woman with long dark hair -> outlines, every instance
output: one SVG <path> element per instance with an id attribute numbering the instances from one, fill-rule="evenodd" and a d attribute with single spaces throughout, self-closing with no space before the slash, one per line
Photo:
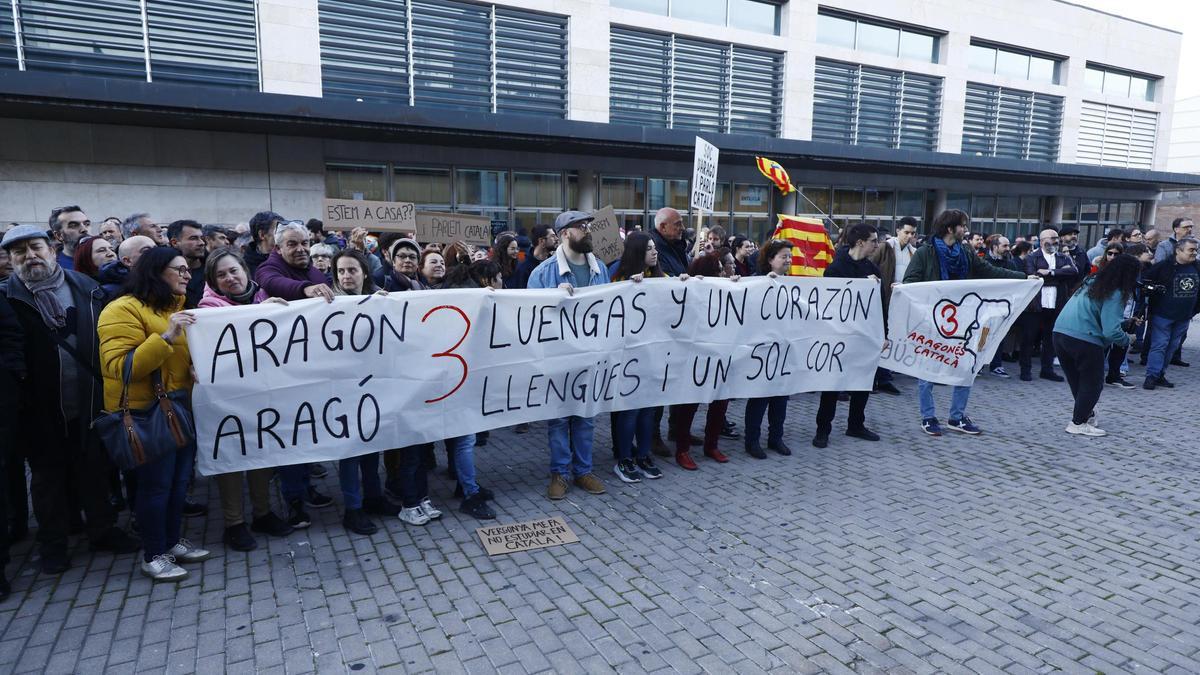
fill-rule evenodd
<path id="1" fill-rule="evenodd" d="M 1132 325 L 1125 318 L 1126 303 L 1133 297 L 1141 267 L 1134 257 L 1122 253 L 1114 257 L 1096 274 L 1088 278 L 1065 305 L 1055 323 L 1053 338 L 1055 350 L 1074 398 L 1073 416 L 1065 431 L 1071 434 L 1089 436 L 1105 436 L 1106 432 L 1094 426 L 1092 418 L 1104 384 L 1106 350 L 1113 347 L 1124 348 L 1128 343 Z"/>
<path id="2" fill-rule="evenodd" d="M 520 248 L 516 235 L 505 233 L 498 237 L 493 248 L 493 260 L 499 265 L 505 288 L 517 288 L 516 269 L 519 263 Z"/>
<path id="3" fill-rule="evenodd" d="M 761 424 L 765 413 L 768 420 L 768 436 L 767 447 L 784 456 L 791 455 L 790 449 L 783 441 L 783 428 L 786 421 L 788 396 L 772 396 L 748 399 L 745 408 L 745 431 L 744 442 L 747 453 L 757 459 L 766 459 L 766 454 L 759 442 L 761 435 Z M 759 251 L 757 274 L 772 277 L 785 276 L 789 273 L 792 262 L 793 243 L 789 240 L 775 239 L 767 242 Z"/>
<path id="4" fill-rule="evenodd" d="M 122 396 L 124 364 L 128 355 L 133 354 L 132 374 L 128 388 L 128 404 L 131 409 L 147 408 L 156 400 L 152 374 L 159 372 L 164 391 L 190 390 L 193 384 L 185 328 L 195 322 L 195 314 L 183 309 L 191 273 L 187 261 L 177 248 L 159 246 L 147 251 L 131 270 L 125 286 L 126 294 L 114 300 L 101 312 L 98 323 L 100 361 L 103 374 L 106 410 L 118 410 Z M 195 456 L 195 443 L 188 447 L 176 450 L 136 468 L 137 484 L 134 507 L 144 547 L 141 571 L 156 581 L 180 581 L 189 575 L 178 563 L 201 562 L 210 556 L 208 551 L 193 545 L 181 535 L 183 506 Z"/>

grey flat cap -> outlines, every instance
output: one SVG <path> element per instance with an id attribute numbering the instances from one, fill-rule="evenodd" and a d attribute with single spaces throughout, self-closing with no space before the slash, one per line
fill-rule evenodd
<path id="1" fill-rule="evenodd" d="M 49 241 L 50 237 L 44 228 L 36 225 L 18 225 L 5 233 L 2 240 L 0 240 L 0 246 L 6 250 L 11 246 L 18 242 L 38 238 L 44 239 Z"/>
<path id="2" fill-rule="evenodd" d="M 583 211 L 566 211 L 557 216 L 554 223 L 554 229 L 556 233 L 570 226 L 583 221 L 590 221 L 594 219 L 591 212 Z"/>

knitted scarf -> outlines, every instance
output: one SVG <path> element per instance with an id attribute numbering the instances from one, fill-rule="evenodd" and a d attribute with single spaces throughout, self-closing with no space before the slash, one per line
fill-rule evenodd
<path id="1" fill-rule="evenodd" d="M 63 329 L 66 324 L 66 313 L 55 292 L 65 283 L 65 274 L 61 266 L 55 265 L 54 270 L 49 277 L 41 281 L 23 282 L 34 297 L 36 306 L 46 326 L 52 329 Z"/>
<path id="2" fill-rule="evenodd" d="M 944 240 L 939 237 L 934 237 L 933 242 L 939 262 L 939 266 L 942 280 L 955 279 L 963 279 L 967 277 L 969 270 L 969 261 L 965 250 L 961 243 L 956 243 L 952 246 L 947 246 Z"/>

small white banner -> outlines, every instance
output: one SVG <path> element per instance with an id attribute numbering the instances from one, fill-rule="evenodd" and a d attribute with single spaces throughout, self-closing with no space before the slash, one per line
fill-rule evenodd
<path id="1" fill-rule="evenodd" d="M 951 385 L 971 385 L 977 375 L 989 364 L 1001 342 L 1021 313 L 1042 287 L 1041 280 L 975 279 L 971 280 L 926 282 L 898 285 L 892 292 L 888 320 L 890 346 L 883 351 L 879 366 L 931 382 Z"/>
<path id="2" fill-rule="evenodd" d="M 205 475 L 306 462 L 328 461 L 542 419 L 682 403 L 791 394 L 806 391 L 870 389 L 884 337 L 878 284 L 866 279 L 778 278 L 755 277 L 734 282 L 726 279 L 652 279 L 583 288 L 570 297 L 562 290 L 433 290 L 324 300 L 196 310 L 197 321 L 188 330 L 188 344 L 198 379 L 193 394 L 200 472 Z"/>
<path id="3" fill-rule="evenodd" d="M 690 206 L 712 214 L 714 205 L 718 166 L 719 152 L 718 148 L 714 145 L 697 136 L 695 140 L 695 151 Z"/>

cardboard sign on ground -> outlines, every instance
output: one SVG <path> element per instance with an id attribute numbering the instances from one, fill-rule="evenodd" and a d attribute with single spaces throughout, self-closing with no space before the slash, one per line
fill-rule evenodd
<path id="1" fill-rule="evenodd" d="M 478 528 L 476 532 L 489 555 L 498 555 L 579 542 L 578 538 L 561 516 L 519 523 L 495 525 L 488 527 Z"/>
<path id="2" fill-rule="evenodd" d="M 421 243 L 435 243 L 450 244 L 456 241 L 462 241 L 468 244 L 487 247 L 491 245 L 492 221 L 486 216 L 456 213 L 428 212 L 416 212 L 416 239 Z"/>
<path id="3" fill-rule="evenodd" d="M 623 253 L 624 243 L 620 233 L 620 225 L 613 208 L 609 205 L 594 212 L 590 232 L 593 245 L 593 253 L 597 258 L 605 263 L 611 263 L 619 259 Z"/>
<path id="4" fill-rule="evenodd" d="M 411 233 L 417 229 L 415 205 L 407 202 L 389 202 L 358 200 L 325 199 L 323 203 L 324 216 L 322 220 L 325 228 L 330 231 L 339 230 L 349 231 L 360 226 L 372 232 L 400 232 Z"/>

